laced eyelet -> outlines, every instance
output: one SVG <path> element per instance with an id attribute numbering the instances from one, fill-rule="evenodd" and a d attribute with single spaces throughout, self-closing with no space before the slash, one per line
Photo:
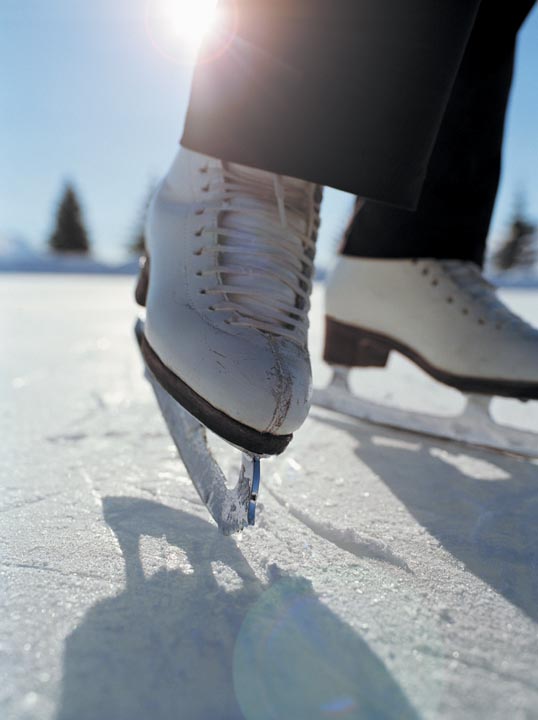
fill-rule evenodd
<path id="1" fill-rule="evenodd" d="M 208 166 L 206 165 L 207 166 L 202 166 L 199 170 L 200 173 L 203 174 L 208 172 Z"/>
<path id="2" fill-rule="evenodd" d="M 437 279 L 433 279 L 435 280 L 432 280 L 431 285 L 434 286 L 438 286 L 439 282 Z"/>
<path id="3" fill-rule="evenodd" d="M 483 318 L 479 318 L 478 320 L 478 324 L 483 325 L 487 324 L 486 323 L 486 322 Z"/>
<path id="4" fill-rule="evenodd" d="M 424 276 L 428 275 L 430 271 L 429 272 L 429 268 L 424 268 L 422 271 L 422 275 Z"/>
<path id="5" fill-rule="evenodd" d="M 468 315 L 469 314 L 469 310 L 467 308 L 463 308 L 462 310 L 462 314 L 464 315 Z"/>
<path id="6" fill-rule="evenodd" d="M 195 281 L 194 292 L 198 295 L 208 295 L 208 299 L 197 302 L 204 311 L 219 313 L 218 323 L 226 326 L 247 327 L 259 333 L 266 333 L 285 338 L 302 346 L 306 341 L 308 296 L 310 292 L 314 247 L 315 228 L 320 224 L 311 199 L 310 186 L 304 184 L 305 197 L 282 177 L 274 175 L 274 187 L 269 194 L 265 176 L 250 175 L 246 177 L 232 168 L 209 166 L 211 176 L 198 178 L 196 185 L 199 196 L 191 207 L 191 215 L 206 216 L 193 221 L 191 226 L 191 252 L 195 255 L 212 255 L 213 251 L 220 252 L 219 244 L 226 245 L 222 237 L 240 238 L 246 233 L 266 237 L 268 221 L 275 221 L 275 228 L 270 231 L 267 244 L 271 243 L 271 266 L 274 255 L 274 268 L 269 271 L 276 276 L 283 264 L 294 278 L 283 277 L 283 282 L 295 292 L 295 302 L 279 301 L 267 292 L 267 308 L 259 308 L 264 302 L 266 289 L 259 286 L 257 265 L 247 258 L 244 264 L 245 268 L 253 267 L 251 282 L 252 292 L 238 293 L 238 299 L 230 306 L 210 303 L 213 297 L 235 286 L 234 275 L 246 275 L 242 264 L 232 252 L 219 254 L 217 266 L 207 271 L 200 261 L 192 261 L 192 273 L 197 277 L 210 275 L 216 270 L 225 273 L 229 266 L 229 279 L 216 287 L 208 283 Z M 229 208 L 241 211 L 245 205 L 246 215 L 250 215 L 249 204 L 243 201 L 244 197 L 255 199 L 260 206 L 260 216 L 251 221 L 250 216 L 245 220 L 239 212 L 230 217 L 224 228 L 212 216 L 218 212 L 225 212 Z M 205 244 L 200 250 L 196 249 L 197 242 L 203 243 L 208 234 L 215 238 L 215 248 Z M 201 198 L 201 192 L 211 192 L 216 192 L 215 208 L 208 198 Z M 268 250 L 262 242 L 259 252 L 265 263 Z M 233 252 L 241 251 L 239 244 L 232 240 Z M 276 228 L 276 211 L 284 229 Z M 304 217 L 307 226 L 294 221 Z M 192 240 L 203 233 L 204 239 Z M 206 168 L 198 166 L 200 172 L 207 172 Z M 198 226 L 201 221 L 209 225 Z M 307 227 L 313 233 L 311 239 Z M 214 171 L 216 183 L 212 180 Z"/>
<path id="7" fill-rule="evenodd" d="M 455 301 L 454 300 L 452 296 L 448 296 L 446 299 L 446 301 L 447 303 L 451 304 Z"/>

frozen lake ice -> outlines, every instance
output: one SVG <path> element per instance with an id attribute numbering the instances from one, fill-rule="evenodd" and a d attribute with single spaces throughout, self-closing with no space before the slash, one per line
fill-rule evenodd
<path id="1" fill-rule="evenodd" d="M 257 526 L 231 539 L 219 535 L 180 464 L 143 374 L 132 332 L 135 315 L 131 278 L 64 276 L 3 276 L 0 288 L 3 351 L 0 357 L 1 500 L 0 543 L 0 713 L 7 720 L 236 720 L 344 718 L 538 718 L 538 463 L 378 428 L 315 409 L 284 455 L 264 463 Z M 447 410 L 462 403 L 458 393 L 432 382 L 403 359 L 393 359 L 388 372 L 370 370 L 355 374 L 354 384 L 363 394 L 417 409 Z M 538 430 L 538 406 L 502 400 L 495 411 L 504 421 Z M 326 383 L 330 371 L 319 361 L 321 342 L 321 291 L 314 298 L 312 345 L 316 383 Z M 505 296 L 524 316 L 538 324 L 538 293 L 511 291 Z M 235 452 L 220 445 L 222 463 L 233 466 Z"/>

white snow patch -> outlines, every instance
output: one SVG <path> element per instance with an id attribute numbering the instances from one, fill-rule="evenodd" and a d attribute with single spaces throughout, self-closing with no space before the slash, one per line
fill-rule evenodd
<path id="1" fill-rule="evenodd" d="M 167 541 L 165 537 L 158 537 L 142 535 L 140 539 L 140 557 L 145 576 L 149 577 L 155 573 L 162 570 L 172 571 L 177 570 L 188 575 L 192 574 L 194 570 L 190 562 L 186 553 L 179 547 L 170 545 Z"/>
<path id="2" fill-rule="evenodd" d="M 456 454 L 440 448 L 430 448 L 430 455 L 454 467 L 468 477 L 479 480 L 508 480 L 511 476 L 509 473 L 491 462 L 462 453 Z"/>
<path id="3" fill-rule="evenodd" d="M 226 592 L 234 592 L 240 590 L 243 585 L 243 581 L 234 569 L 220 561 L 214 561 L 210 563 L 213 576 L 217 584 Z"/>
<path id="4" fill-rule="evenodd" d="M 415 442 L 410 442 L 394 437 L 377 436 L 372 436 L 372 443 L 377 446 L 382 447 L 406 450 L 416 452 L 420 450 L 422 444 Z"/>

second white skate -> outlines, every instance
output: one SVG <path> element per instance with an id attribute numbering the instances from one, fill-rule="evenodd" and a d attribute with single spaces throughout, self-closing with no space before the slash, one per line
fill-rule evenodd
<path id="1" fill-rule="evenodd" d="M 459 261 L 415 260 L 383 260 L 341 257 L 329 282 L 326 294 L 326 335 L 324 359 L 336 369 L 330 387 L 314 390 L 314 404 L 378 424 L 530 457 L 538 457 L 538 434 L 500 425 L 492 419 L 489 408 L 493 396 L 515 397 L 524 400 L 538 399 L 538 331 L 510 312 L 497 297 L 494 288 L 484 280 L 477 266 Z M 464 411 L 459 416 L 448 417 L 406 411 L 352 395 L 348 387 L 348 371 L 354 367 L 384 367 L 392 351 L 399 352 L 414 362 L 434 378 L 463 392 L 467 399 Z"/>

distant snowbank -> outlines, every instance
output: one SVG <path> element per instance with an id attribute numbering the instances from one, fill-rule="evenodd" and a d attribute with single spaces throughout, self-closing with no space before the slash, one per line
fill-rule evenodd
<path id="1" fill-rule="evenodd" d="M 51 273 L 84 274 L 131 275 L 137 274 L 139 267 L 138 259 L 130 259 L 122 263 L 106 263 L 91 257 L 80 255 L 45 253 L 38 251 L 22 238 L 15 236 L 0 233 L 0 273 Z M 488 279 L 496 286 L 516 289 L 538 289 L 538 268 L 525 272 L 517 271 L 507 272 L 500 275 L 487 275 Z M 317 264 L 315 272 L 315 280 L 322 283 L 326 280 L 328 268 L 323 264 Z"/>
<path id="2" fill-rule="evenodd" d="M 52 255 L 42 255 L 0 258 L 0 272 L 9 273 L 54 273 L 77 274 L 114 274 L 129 275 L 136 274 L 138 270 L 138 260 L 133 260 L 120 264 L 108 264 L 90 258 L 74 256 L 60 256 Z"/>
<path id="3" fill-rule="evenodd" d="M 515 271 L 503 273 L 502 275 L 489 275 L 488 278 L 493 284 L 499 287 L 517 289 L 529 289 L 538 288 L 538 274 L 535 272 L 529 273 Z"/>
<path id="4" fill-rule="evenodd" d="M 83 274 L 136 275 L 139 268 L 138 259 L 132 259 L 123 263 L 113 264 L 101 262 L 91 257 L 47 254 L 22 254 L 3 256 L 0 252 L 0 273 L 50 273 Z M 489 275 L 488 278 L 496 287 L 518 289 L 538 289 L 538 275 L 533 274 L 507 273 L 506 274 L 493 276 Z M 326 280 L 327 271 L 325 267 L 317 266 L 315 274 L 315 280 L 322 283 Z"/>
<path id="5" fill-rule="evenodd" d="M 0 234 L 0 272 L 9 273 L 54 273 L 77 274 L 114 274 L 129 275 L 136 274 L 138 270 L 138 259 L 130 259 L 126 262 L 113 264 L 104 262 L 88 256 L 73 254 L 66 254 L 48 253 L 37 250 L 23 238 L 7 234 Z"/>

